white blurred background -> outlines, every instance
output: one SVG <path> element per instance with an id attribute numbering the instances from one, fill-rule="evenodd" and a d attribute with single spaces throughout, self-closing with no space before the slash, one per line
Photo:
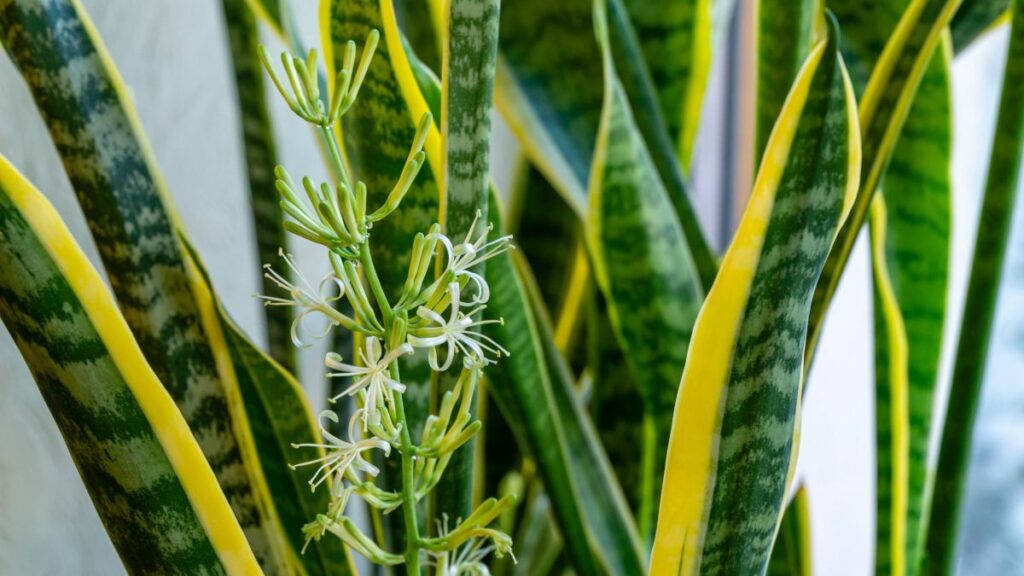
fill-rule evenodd
<path id="1" fill-rule="evenodd" d="M 134 96 L 141 118 L 188 229 L 228 309 L 244 329 L 258 338 L 262 335 L 260 310 L 251 295 L 257 288 L 258 272 L 244 180 L 235 97 L 219 3 L 206 0 L 83 0 Z M 871 315 L 866 251 L 856 250 L 829 319 L 806 403 L 800 473 L 811 496 L 815 574 L 862 575 L 872 572 L 874 505 Z M 57 429 L 9 334 L 0 326 L 0 574 L 119 574 L 122 568 L 79 479 Z M 976 575 L 1024 574 L 1024 385 L 1024 256 L 1023 215 L 1017 212 L 993 343 L 968 492 L 962 573 Z M 954 63 L 954 245 L 946 345 L 951 352 L 959 315 L 991 139 L 1007 37 L 1003 29 L 981 40 Z M 27 90 L 8 58 L 0 55 L 0 150 L 50 197 L 98 268 L 96 253 L 62 167 Z M 741 203 L 720 201 L 722 186 L 731 181 L 736 190 L 746 189 L 746 176 L 723 173 L 726 140 L 721 123 L 729 99 L 724 67 L 718 62 L 706 103 L 707 123 L 702 128 L 694 172 L 694 198 L 711 237 L 721 245 L 722 229 Z M 323 172 L 309 132 L 273 97 L 280 160 L 294 173 L 315 175 Z M 494 149 L 496 180 L 503 187 L 517 153 L 515 143 L 498 121 Z M 303 373 L 312 398 L 323 397 L 319 374 L 319 348 L 303 351 Z M 316 0 L 293 0 L 305 37 L 315 39 Z M 312 248 L 292 249 L 313 273 L 323 261 Z M 945 391 L 950 366 L 947 360 L 942 385 Z M 735 130 L 743 137 L 743 120 Z"/>

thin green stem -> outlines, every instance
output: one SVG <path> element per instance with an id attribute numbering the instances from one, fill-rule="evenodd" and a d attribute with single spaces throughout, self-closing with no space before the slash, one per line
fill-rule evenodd
<path id="1" fill-rule="evenodd" d="M 332 163 L 336 171 L 339 181 L 351 189 L 352 183 L 341 156 L 339 144 L 332 128 L 329 126 L 318 125 L 318 129 L 325 144 Z"/>
<path id="2" fill-rule="evenodd" d="M 406 541 L 407 547 L 405 553 L 407 576 L 420 576 L 420 551 L 422 542 L 419 533 L 416 509 L 417 505 L 414 480 L 415 453 L 416 449 L 412 442 L 405 413 L 403 396 L 396 393 L 396 410 L 398 419 L 401 424 L 400 439 L 401 446 L 402 484 L 403 515 L 406 533 Z M 400 381 L 398 365 L 396 361 L 390 365 L 391 376 L 395 381 Z"/>
<path id="3" fill-rule="evenodd" d="M 386 323 L 390 321 L 394 316 L 394 312 L 391 307 L 376 272 L 370 251 L 368 242 L 364 242 L 360 247 L 360 261 L 363 266 L 365 275 L 369 283 L 371 290 L 384 317 Z"/>

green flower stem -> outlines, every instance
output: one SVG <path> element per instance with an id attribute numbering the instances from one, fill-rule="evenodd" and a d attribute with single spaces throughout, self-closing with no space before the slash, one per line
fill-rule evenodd
<path id="1" fill-rule="evenodd" d="M 318 125 L 318 129 L 324 142 L 333 165 L 338 175 L 340 181 L 351 189 L 352 185 L 347 171 L 342 160 L 338 142 L 334 132 L 330 126 Z"/>
<path id="2" fill-rule="evenodd" d="M 390 329 L 389 325 L 395 314 L 390 305 L 376 272 L 369 248 L 369 242 L 364 242 L 360 248 L 360 261 L 364 268 L 364 272 L 376 300 L 384 318 L 385 324 Z M 397 374 L 393 377 L 398 380 Z"/>
<path id="3" fill-rule="evenodd" d="M 405 552 L 406 566 L 406 575 L 411 576 L 420 576 L 419 558 L 421 545 L 416 510 L 416 499 L 414 477 L 415 455 L 416 449 L 411 440 L 405 413 L 403 395 L 396 394 L 396 411 L 401 427 L 400 433 L 402 473 L 402 493 L 404 521 L 406 532 L 407 547 Z M 398 362 L 394 362 L 389 368 L 392 378 L 400 382 Z"/>

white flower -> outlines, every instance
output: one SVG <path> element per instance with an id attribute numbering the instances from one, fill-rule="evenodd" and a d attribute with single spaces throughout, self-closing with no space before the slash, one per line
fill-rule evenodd
<path id="1" fill-rule="evenodd" d="M 291 465 L 291 469 L 311 465 L 319 465 L 309 481 L 310 486 L 314 490 L 327 479 L 333 477 L 334 491 L 341 495 L 344 475 L 351 468 L 365 472 L 371 476 L 377 476 L 379 469 L 361 456 L 363 452 L 375 449 L 382 450 L 386 456 L 390 454 L 390 444 L 380 439 L 370 438 L 355 440 L 355 422 L 361 415 L 361 410 L 356 411 L 349 423 L 349 441 L 342 440 L 328 431 L 328 425 L 325 420 L 335 423 L 339 421 L 336 413 L 328 409 L 320 413 L 321 434 L 325 443 L 314 443 L 292 444 L 293 448 L 309 448 L 322 449 L 325 455 L 307 461 Z"/>
<path id="2" fill-rule="evenodd" d="M 265 277 L 271 280 L 282 289 L 288 293 L 288 298 L 284 298 L 257 294 L 257 297 L 263 300 L 265 306 L 293 306 L 302 309 L 293 322 L 291 328 L 291 337 L 294 344 L 298 347 L 305 347 L 298 333 L 301 324 L 305 317 L 314 312 L 328 313 L 333 307 L 332 303 L 337 301 L 344 296 L 344 284 L 332 273 L 327 274 L 316 288 L 302 275 L 291 255 L 285 254 L 283 250 L 279 250 L 279 254 L 298 279 L 298 284 L 290 282 L 277 272 L 273 270 L 269 264 L 264 264 Z M 335 284 L 335 288 L 330 288 L 331 283 Z"/>
<path id="3" fill-rule="evenodd" d="M 450 239 L 443 234 L 437 233 L 429 235 L 444 244 L 448 254 L 448 260 L 447 269 L 457 278 L 466 277 L 468 282 L 476 287 L 476 296 L 466 304 L 471 305 L 483 304 L 489 300 L 489 288 L 485 279 L 479 274 L 470 270 L 484 261 L 509 250 L 513 247 L 511 243 L 512 235 L 507 235 L 488 242 L 487 238 L 494 226 L 488 225 L 483 233 L 474 241 L 472 240 L 477 222 L 482 214 L 478 211 L 462 243 L 453 245 Z"/>
<path id="4" fill-rule="evenodd" d="M 447 320 L 437 312 L 424 306 L 418 308 L 416 315 L 432 324 L 409 332 L 408 343 L 417 348 L 430 348 L 429 361 L 431 368 L 436 371 L 446 371 L 451 365 L 457 350 L 474 362 L 488 362 L 487 354 L 508 356 L 509 352 L 489 337 L 473 329 L 487 324 L 502 323 L 498 320 L 473 321 L 472 317 L 482 310 L 482 306 L 467 313 L 460 312 L 460 288 L 458 282 L 452 282 L 448 289 L 450 299 L 449 316 Z M 443 362 L 438 362 L 438 350 L 439 346 L 446 346 L 446 354 Z"/>
<path id="5" fill-rule="evenodd" d="M 363 431 L 369 426 L 379 424 L 378 404 L 388 399 L 386 391 L 391 390 L 401 393 L 405 391 L 405 386 L 390 377 L 389 366 L 402 355 L 412 353 L 413 347 L 405 343 L 383 356 L 380 340 L 375 337 L 367 337 L 363 349 L 359 353 L 363 366 L 359 366 L 343 363 L 341 356 L 335 353 L 328 353 L 325 360 L 326 366 L 339 372 L 329 373 L 327 377 L 353 377 L 353 383 L 343 392 L 329 399 L 332 403 L 344 395 L 354 396 L 361 390 L 366 390 L 366 398 L 363 413 Z"/>

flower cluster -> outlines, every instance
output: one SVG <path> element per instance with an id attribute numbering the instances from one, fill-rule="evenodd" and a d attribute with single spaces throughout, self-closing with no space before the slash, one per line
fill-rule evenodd
<path id="1" fill-rule="evenodd" d="M 349 360 L 334 352 L 325 357 L 329 377 L 347 379 L 348 387 L 328 401 L 351 400 L 356 407 L 348 422 L 347 439 L 331 432 L 341 419 L 330 409 L 320 415 L 322 442 L 297 444 L 296 448 L 316 451 L 315 457 L 292 466 L 314 468 L 309 484 L 313 490 L 328 485 L 332 504 L 304 529 L 308 544 L 330 533 L 370 560 L 385 565 L 405 564 L 407 572 L 418 575 L 421 553 L 430 559 L 438 574 L 486 574 L 485 556 L 492 551 L 499 557 L 511 552 L 511 539 L 488 526 L 513 503 L 512 497 L 487 500 L 450 531 L 445 518 L 434 538 L 417 534 L 416 505 L 438 484 L 453 454 L 482 428 L 471 407 L 484 368 L 509 352 L 483 331 L 502 320 L 482 318 L 491 293 L 482 269 L 486 261 L 512 248 L 511 237 L 490 238 L 492 226 L 479 227 L 479 211 L 462 241 L 452 241 L 438 224 L 412 238 L 408 274 L 395 303 L 390 302 L 378 276 L 370 249 L 371 228 L 399 208 L 424 162 L 423 146 L 434 119 L 427 113 L 420 120 L 404 168 L 381 205 L 370 210 L 366 184 L 353 180 L 346 168 L 333 126 L 352 105 L 366 75 L 379 35 L 372 32 L 356 65 L 356 44 L 348 42 L 331 98 L 321 99 L 314 52 L 305 60 L 282 55 L 286 83 L 281 81 L 261 47 L 260 58 L 291 109 L 318 130 L 335 168 L 336 183 L 316 183 L 305 177 L 298 186 L 283 167 L 274 172 L 287 232 L 326 248 L 332 271 L 316 285 L 303 278 L 291 256 L 280 253 L 291 272 L 284 276 L 267 266 L 266 275 L 284 291 L 285 296 L 262 296 L 266 306 L 294 306 L 296 313 L 291 333 L 295 345 L 303 346 L 300 327 L 306 318 L 315 314 L 327 319 L 328 331 L 337 327 L 356 333 L 360 350 Z M 399 374 L 403 357 L 421 352 L 434 372 L 448 372 L 461 357 L 461 371 L 455 385 L 438 400 L 438 410 L 428 417 L 416 444 L 406 420 L 403 398 L 407 386 Z M 383 512 L 404 508 L 407 548 L 399 552 L 386 551 L 382 543 L 364 534 L 345 512 L 352 494 Z M 386 458 L 396 451 L 402 462 L 401 487 L 384 490 L 374 482 L 380 471 L 367 454 L 374 450 Z M 349 313 L 339 310 L 341 302 L 348 303 Z"/>

